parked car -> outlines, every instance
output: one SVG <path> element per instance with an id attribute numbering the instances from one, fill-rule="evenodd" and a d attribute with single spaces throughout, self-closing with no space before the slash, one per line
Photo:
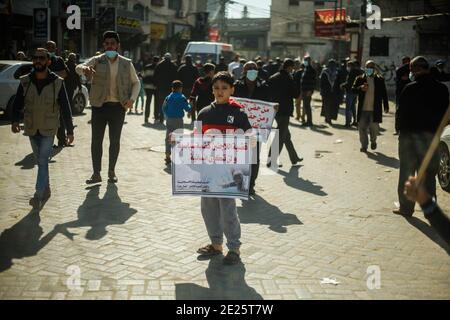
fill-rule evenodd
<path id="1" fill-rule="evenodd" d="M 450 192 L 450 152 L 449 154 L 450 146 L 450 119 L 448 124 L 445 128 L 441 136 L 440 140 L 439 149 L 438 148 L 440 163 L 439 161 L 438 181 L 444 191 Z"/>
<path id="2" fill-rule="evenodd" d="M 12 106 L 19 83 L 19 77 L 30 72 L 32 69 L 32 63 L 28 61 L 0 60 L 0 110 L 7 119 L 11 119 L 12 113 Z M 89 100 L 88 90 L 83 84 L 81 91 L 77 88 L 75 91 L 73 96 L 72 111 L 75 114 L 81 113 L 88 104 Z"/>

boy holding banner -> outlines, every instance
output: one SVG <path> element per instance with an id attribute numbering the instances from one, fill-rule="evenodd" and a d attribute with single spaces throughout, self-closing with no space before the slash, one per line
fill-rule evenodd
<path id="1" fill-rule="evenodd" d="M 229 251 L 223 260 L 223 264 L 232 265 L 240 263 L 240 248 L 241 244 L 240 240 L 241 234 L 240 222 L 237 213 L 235 198 L 221 198 L 201 197 L 201 211 L 208 234 L 212 243 L 197 250 L 200 255 L 207 256 L 217 255 L 222 253 L 223 234 L 225 234 Z M 209 130 L 218 130 L 224 133 L 229 130 L 237 130 L 241 129 L 245 132 L 251 128 L 247 115 L 241 110 L 241 106 L 229 98 L 234 94 L 233 80 L 231 76 L 228 72 L 219 72 L 213 78 L 212 83 L 215 100 L 210 106 L 203 108 L 198 115 L 198 119 L 201 123 L 202 135 Z"/>

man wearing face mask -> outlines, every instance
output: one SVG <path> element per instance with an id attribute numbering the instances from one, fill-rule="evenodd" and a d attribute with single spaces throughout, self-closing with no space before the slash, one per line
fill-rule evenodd
<path id="1" fill-rule="evenodd" d="M 316 82 L 316 73 L 315 69 L 311 66 L 311 56 L 306 56 L 303 63 L 305 67 L 300 80 L 300 84 L 301 96 L 303 104 L 304 109 L 306 114 L 306 122 L 302 125 L 307 126 L 313 126 L 312 117 L 311 103 L 312 95 L 314 91 Z"/>
<path id="2" fill-rule="evenodd" d="M 50 55 L 51 62 L 49 66 L 49 70 L 57 74 L 60 78 L 66 79 L 68 75 L 69 70 L 62 57 L 56 55 L 57 47 L 55 41 L 47 41 L 45 47 L 48 51 Z M 66 136 L 63 118 L 60 118 L 60 125 L 57 133 L 58 145 L 53 147 L 65 147 Z M 69 97 L 69 101 L 70 103 L 73 97 Z"/>
<path id="3" fill-rule="evenodd" d="M 375 73 L 375 62 L 371 60 L 368 60 L 365 65 L 365 73 L 356 78 L 352 88 L 354 92 L 358 94 L 358 105 L 357 118 L 361 145 L 360 152 L 367 152 L 369 140 L 368 139 L 368 132 L 370 135 L 371 149 L 374 150 L 377 148 L 377 138 L 379 130 L 379 125 L 382 121 L 382 115 L 383 107 L 385 113 L 389 113 L 389 106 L 385 82 L 381 75 Z"/>
<path id="4" fill-rule="evenodd" d="M 409 77 L 412 82 L 406 85 L 402 91 L 399 98 L 398 116 L 399 136 L 399 153 L 400 167 L 398 187 L 398 193 L 400 208 L 393 210 L 394 214 L 400 214 L 406 216 L 411 216 L 414 212 L 414 202 L 407 199 L 404 193 L 405 182 L 417 172 L 445 113 L 449 104 L 449 93 L 447 87 L 442 83 L 435 79 L 431 73 L 428 61 L 422 56 L 413 58 L 410 64 L 410 72 Z M 439 157 L 436 151 L 427 169 L 424 184 L 427 193 L 432 197 L 436 197 L 436 181 L 435 177 L 438 171 L 439 165 Z"/>
<path id="5" fill-rule="evenodd" d="M 237 97 L 266 101 L 270 101 L 268 86 L 262 79 L 258 77 L 258 68 L 256 63 L 252 61 L 248 61 L 244 66 L 243 73 L 243 78 L 235 81 L 234 88 L 234 96 Z M 256 156 L 256 163 L 252 164 L 250 185 L 249 194 L 254 196 L 255 192 L 254 187 L 258 175 L 260 162 L 260 144 L 259 141 L 257 145 Z"/>
<path id="6" fill-rule="evenodd" d="M 45 202 L 51 195 L 49 179 L 49 175 L 48 162 L 51 156 L 53 141 L 58 129 L 60 113 L 64 121 L 68 133 L 66 142 L 70 144 L 74 141 L 72 117 L 70 106 L 67 96 L 63 79 L 47 69 L 50 64 L 50 56 L 47 50 L 43 48 L 37 48 L 32 58 L 34 70 L 31 73 L 20 77 L 20 82 L 13 105 L 12 133 L 20 133 L 20 125 L 19 125 L 21 114 L 24 114 L 24 129 L 25 135 L 29 137 L 33 152 L 38 165 L 38 170 L 35 196 L 30 200 L 30 204 L 35 209 L 40 210 Z"/>
<path id="7" fill-rule="evenodd" d="M 140 82 L 131 60 L 117 54 L 120 47 L 120 39 L 118 33 L 114 31 L 106 31 L 103 35 L 103 43 L 105 52 L 92 58 L 85 63 L 77 66 L 76 70 L 79 75 L 83 74 L 88 77 L 92 76 L 92 83 L 89 97 L 92 107 L 92 135 L 91 150 L 93 169 L 93 173 L 90 179 L 85 182 L 89 184 L 97 183 L 102 181 L 100 173 L 101 172 L 102 146 L 106 125 L 108 125 L 110 142 L 109 153 L 109 159 L 108 182 L 115 183 L 118 181 L 115 173 L 115 169 L 120 149 L 120 139 L 126 111 L 132 107 L 137 98 L 140 91 Z"/>

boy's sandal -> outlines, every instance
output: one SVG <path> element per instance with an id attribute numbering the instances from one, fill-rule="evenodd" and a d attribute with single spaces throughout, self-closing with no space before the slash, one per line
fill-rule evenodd
<path id="1" fill-rule="evenodd" d="M 198 254 L 206 256 L 211 256 L 215 255 L 222 254 L 222 251 L 220 250 L 215 249 L 212 244 L 210 244 L 206 246 L 198 249 L 197 252 Z"/>
<path id="2" fill-rule="evenodd" d="M 225 257 L 224 256 L 223 262 L 224 264 L 229 265 L 234 265 L 240 262 L 241 261 L 240 256 L 239 254 L 233 251 L 229 251 Z"/>

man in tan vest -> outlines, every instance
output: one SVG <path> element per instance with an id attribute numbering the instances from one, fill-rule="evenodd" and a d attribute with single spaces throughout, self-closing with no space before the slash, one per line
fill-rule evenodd
<path id="1" fill-rule="evenodd" d="M 38 172 L 36 186 L 36 192 L 30 203 L 34 209 L 41 209 L 45 201 L 49 198 L 51 193 L 50 189 L 49 178 L 48 162 L 51 155 L 54 138 L 58 130 L 60 113 L 64 121 L 68 134 L 66 140 L 66 144 L 72 143 L 74 139 L 72 118 L 71 111 L 64 84 L 63 79 L 47 69 L 51 62 L 49 52 L 43 48 L 37 48 L 32 58 L 34 70 L 29 74 L 20 77 L 20 82 L 13 105 L 12 133 L 20 133 L 20 126 L 19 124 L 22 113 L 24 118 L 24 129 L 25 135 L 29 136 L 33 152 L 38 164 Z"/>
<path id="2" fill-rule="evenodd" d="M 101 170 L 102 144 L 105 131 L 107 124 L 109 127 L 109 136 L 110 140 L 108 181 L 115 184 L 118 180 L 115 173 L 115 169 L 120 149 L 120 139 L 126 111 L 131 108 L 136 100 L 140 90 L 140 83 L 134 67 L 130 59 L 128 59 L 118 54 L 120 43 L 119 35 L 113 31 L 106 31 L 103 36 L 104 53 L 93 57 L 83 64 L 76 66 L 76 72 L 81 75 L 92 76 L 92 83 L 89 96 L 92 109 L 92 134 L 91 151 L 93 167 L 93 173 L 90 179 L 85 182 L 89 184 L 97 183 L 102 181 L 100 174 Z"/>

